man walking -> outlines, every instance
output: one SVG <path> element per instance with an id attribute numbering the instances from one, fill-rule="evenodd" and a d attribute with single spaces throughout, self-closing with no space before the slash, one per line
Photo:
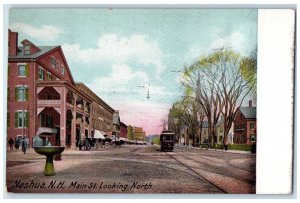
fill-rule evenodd
<path id="1" fill-rule="evenodd" d="M 22 140 L 22 150 L 24 153 L 25 154 L 26 153 L 27 143 L 25 137 L 23 137 Z"/>
<path id="2" fill-rule="evenodd" d="M 13 146 L 14 142 L 12 138 L 10 136 L 10 140 L 9 138 L 8 142 L 9 145 L 10 147 L 11 152 L 13 150 Z"/>

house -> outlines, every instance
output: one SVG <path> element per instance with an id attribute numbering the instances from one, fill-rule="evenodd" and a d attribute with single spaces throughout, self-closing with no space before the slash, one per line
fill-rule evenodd
<path id="1" fill-rule="evenodd" d="M 234 133 L 233 142 L 236 144 L 251 144 L 251 143 L 256 141 L 257 140 L 256 129 L 256 107 L 252 107 L 252 102 L 250 99 L 248 107 L 240 107 L 237 111 L 234 121 Z"/>
<path id="2" fill-rule="evenodd" d="M 29 146 L 32 147 L 33 139 L 34 135 L 47 136 L 52 145 L 61 145 L 70 148 L 75 148 L 79 140 L 87 137 L 91 137 L 96 124 L 96 120 L 99 115 L 103 115 L 104 127 L 111 128 L 112 118 L 114 111 L 111 107 L 93 93 L 91 90 L 79 83 L 75 83 L 61 46 L 38 46 L 26 39 L 21 42 L 21 46 L 18 46 L 18 33 L 9 30 L 8 49 L 8 75 L 7 98 L 7 139 L 12 138 L 18 140 L 25 135 L 29 140 Z M 100 109 L 101 112 L 94 112 Z"/>

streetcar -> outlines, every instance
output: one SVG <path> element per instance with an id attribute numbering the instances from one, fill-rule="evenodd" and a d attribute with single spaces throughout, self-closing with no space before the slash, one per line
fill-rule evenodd
<path id="1" fill-rule="evenodd" d="M 162 132 L 160 136 L 160 139 L 161 151 L 168 151 L 166 150 L 172 151 L 174 148 L 174 143 L 175 135 L 172 131 L 168 130 L 166 130 Z"/>

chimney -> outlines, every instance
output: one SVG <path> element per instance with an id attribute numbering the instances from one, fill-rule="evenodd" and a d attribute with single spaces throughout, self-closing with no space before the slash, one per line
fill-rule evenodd
<path id="1" fill-rule="evenodd" d="M 252 107 L 252 100 L 249 100 L 249 107 Z"/>
<path id="2" fill-rule="evenodd" d="M 8 46 L 9 56 L 16 56 L 18 51 L 18 34 L 17 32 L 13 32 L 10 30 L 9 29 L 9 33 Z"/>

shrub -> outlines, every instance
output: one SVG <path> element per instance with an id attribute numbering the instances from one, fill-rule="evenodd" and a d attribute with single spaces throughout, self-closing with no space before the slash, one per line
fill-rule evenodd
<path id="1" fill-rule="evenodd" d="M 246 151 L 250 151 L 251 149 L 251 145 L 241 144 L 229 144 L 228 147 L 229 150 L 237 150 Z"/>

